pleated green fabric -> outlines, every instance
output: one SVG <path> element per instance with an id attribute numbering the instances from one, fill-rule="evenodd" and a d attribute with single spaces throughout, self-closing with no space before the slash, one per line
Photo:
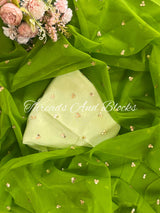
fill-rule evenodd
<path id="1" fill-rule="evenodd" d="M 69 0 L 69 6 L 73 11 L 73 18 L 68 28 L 72 35 L 70 39 L 60 36 L 58 42 L 54 43 L 50 40 L 44 45 L 42 41 L 34 39 L 35 46 L 28 52 L 25 47 L 10 40 L 3 35 L 2 28 L 0 28 L 0 213 L 12 212 L 17 213 L 73 213 L 160 213 L 160 207 L 160 95 L 160 4 L 159 0 L 76 0 Z M 107 106 L 111 116 L 121 127 L 118 136 L 105 140 L 93 148 L 85 147 L 68 148 L 43 152 L 39 152 L 22 143 L 29 113 L 24 110 L 26 101 L 30 100 L 37 101 L 43 94 L 48 86 L 55 77 L 75 71 L 80 70 L 95 87 L 101 98 L 104 102 L 109 100 L 113 103 Z"/>

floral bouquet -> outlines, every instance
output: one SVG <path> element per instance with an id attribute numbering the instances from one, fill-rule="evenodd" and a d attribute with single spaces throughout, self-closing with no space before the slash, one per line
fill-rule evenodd
<path id="1" fill-rule="evenodd" d="M 0 16 L 4 23 L 8 27 L 3 27 L 4 34 L 12 40 L 16 40 L 19 44 L 25 44 L 32 38 L 38 36 L 40 40 L 47 41 L 47 35 L 55 42 L 57 41 L 59 32 L 68 36 L 69 34 L 66 29 L 66 24 L 71 20 L 72 16 L 72 9 L 68 8 L 68 4 L 67 0 L 57 0 L 53 3 L 49 0 L 45 1 L 41 0 L 24 0 L 20 1 L 18 0 L 14 0 L 10 2 L 6 0 L 2 0 L 0 3 Z"/>

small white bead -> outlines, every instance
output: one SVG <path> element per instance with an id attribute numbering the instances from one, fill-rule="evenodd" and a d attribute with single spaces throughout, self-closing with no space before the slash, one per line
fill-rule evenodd
<path id="1" fill-rule="evenodd" d="M 144 174 L 143 177 L 144 180 L 146 178 L 146 174 Z"/>
<path id="2" fill-rule="evenodd" d="M 134 207 L 131 211 L 131 213 L 134 213 L 135 212 L 135 208 Z"/>

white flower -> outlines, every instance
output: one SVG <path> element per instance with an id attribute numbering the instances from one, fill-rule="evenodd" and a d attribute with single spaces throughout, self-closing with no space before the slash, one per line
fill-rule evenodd
<path id="1" fill-rule="evenodd" d="M 62 21 L 66 24 L 71 21 L 72 15 L 72 10 L 69 8 L 68 8 L 62 17 Z"/>
<path id="2" fill-rule="evenodd" d="M 57 10 L 61 13 L 65 13 L 66 9 L 67 11 L 68 5 L 68 1 L 66 0 L 55 0 L 57 1 L 53 4 L 55 5 Z"/>
<path id="3" fill-rule="evenodd" d="M 26 37 L 18 36 L 17 38 L 17 42 L 20 44 L 25 44 L 29 41 L 30 37 Z"/>
<path id="4" fill-rule="evenodd" d="M 11 40 L 15 40 L 17 36 L 17 30 L 15 26 L 9 26 L 7 27 L 1 27 L 3 28 L 3 32 L 5 36 L 9 37 Z"/>

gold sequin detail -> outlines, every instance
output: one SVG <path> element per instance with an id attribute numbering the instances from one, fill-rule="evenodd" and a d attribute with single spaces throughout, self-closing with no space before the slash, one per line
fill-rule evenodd
<path id="1" fill-rule="evenodd" d="M 7 64 L 11 61 L 9 60 L 7 60 L 6 59 L 5 64 Z"/>
<path id="2" fill-rule="evenodd" d="M 108 131 L 104 130 L 99 134 L 104 135 L 108 134 L 107 133 L 107 132 Z"/>
<path id="3" fill-rule="evenodd" d="M 80 113 L 76 113 L 76 118 L 77 118 L 81 117 Z"/>
<path id="4" fill-rule="evenodd" d="M 76 96 L 75 93 L 72 93 L 72 98 L 73 100 Z"/>
<path id="5" fill-rule="evenodd" d="M 68 48 L 69 44 L 64 44 L 63 46 L 66 48 Z"/>
<path id="6" fill-rule="evenodd" d="M 0 86 L 0 93 L 4 88 L 5 87 Z"/>
<path id="7" fill-rule="evenodd" d="M 80 200 L 81 205 L 83 205 L 84 204 L 84 200 Z"/>
<path id="8" fill-rule="evenodd" d="M 41 138 L 40 134 L 37 134 L 36 139 L 40 139 Z"/>
<path id="9" fill-rule="evenodd" d="M 94 183 L 97 185 L 99 182 L 99 180 L 95 179 L 94 178 Z"/>

